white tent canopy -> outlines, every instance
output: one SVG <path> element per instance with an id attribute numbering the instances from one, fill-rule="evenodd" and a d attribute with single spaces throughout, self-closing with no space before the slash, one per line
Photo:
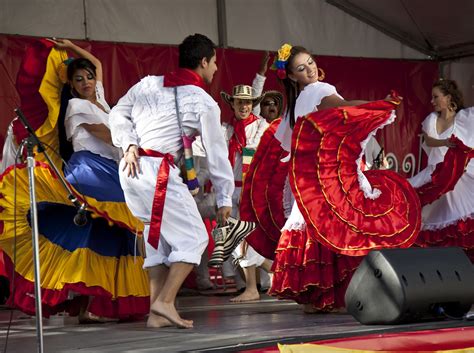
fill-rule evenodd
<path id="1" fill-rule="evenodd" d="M 0 5 L 0 33 L 39 36 L 49 36 L 104 41 L 167 44 L 178 44 L 186 35 L 197 32 L 205 34 L 222 46 L 261 50 L 275 50 L 284 42 L 303 45 L 315 54 L 326 55 L 379 58 L 434 59 L 441 60 L 443 76 L 455 79 L 460 83 L 469 104 L 474 105 L 474 9 L 474 2 L 470 0 L 452 0 L 448 3 L 443 0 L 353 0 L 118 0 L 1 0 Z"/>
<path id="2" fill-rule="evenodd" d="M 2 0 L 0 7 L 0 33 L 40 36 L 49 36 L 119 42 L 178 44 L 186 35 L 197 32 L 205 34 L 218 43 L 229 47 L 263 50 L 276 50 L 284 41 L 305 46 L 313 52 L 323 55 L 427 59 L 426 55 L 405 45 L 322 0 L 59 0 Z"/>

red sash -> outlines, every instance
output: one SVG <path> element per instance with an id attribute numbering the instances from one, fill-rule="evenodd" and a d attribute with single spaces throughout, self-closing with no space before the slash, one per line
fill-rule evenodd
<path id="1" fill-rule="evenodd" d="M 235 116 L 231 119 L 230 123 L 234 128 L 233 133 L 229 141 L 229 160 L 233 168 L 235 161 L 235 156 L 237 152 L 242 154 L 242 148 L 246 146 L 247 138 L 245 131 L 245 127 L 258 120 L 258 117 L 251 113 L 250 116 L 242 120 L 238 120 Z"/>
<path id="2" fill-rule="evenodd" d="M 173 87 L 187 85 L 194 85 L 200 87 L 205 90 L 207 89 L 204 79 L 191 69 L 180 68 L 175 71 L 167 73 L 165 73 L 164 78 L 164 87 Z"/>
<path id="3" fill-rule="evenodd" d="M 159 239 L 164 206 L 167 188 L 170 166 L 175 166 L 174 161 L 174 157 L 168 153 L 164 154 L 158 151 L 148 150 L 139 148 L 139 156 L 158 157 L 163 158 L 158 173 L 153 202 L 148 239 L 148 243 L 156 249 L 158 248 Z"/>

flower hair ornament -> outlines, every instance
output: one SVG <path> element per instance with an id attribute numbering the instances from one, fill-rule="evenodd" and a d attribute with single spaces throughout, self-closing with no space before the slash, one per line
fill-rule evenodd
<path id="1" fill-rule="evenodd" d="M 284 79 L 287 77 L 286 72 L 286 68 L 288 60 L 291 54 L 292 45 L 286 43 L 282 45 L 278 51 L 277 55 L 273 64 L 271 68 L 277 71 L 277 75 L 280 79 Z"/>

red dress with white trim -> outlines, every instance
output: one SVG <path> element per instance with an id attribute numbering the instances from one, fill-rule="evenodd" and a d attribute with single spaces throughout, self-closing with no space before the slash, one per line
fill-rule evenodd
<path id="1" fill-rule="evenodd" d="M 315 310 L 327 311 L 343 307 L 345 291 L 353 273 L 364 255 L 370 250 L 391 247 L 407 247 L 414 243 L 420 227 L 421 217 L 419 200 L 414 190 L 405 179 L 390 171 L 360 171 L 360 164 L 365 146 L 376 131 L 394 120 L 394 104 L 381 101 L 360 106 L 332 109 L 313 113 L 298 119 L 292 133 L 282 124 L 276 134 L 284 146 L 288 146 L 288 136 L 292 136 L 291 153 L 289 168 L 290 185 L 296 201 L 279 240 L 273 267 L 274 275 L 270 293 L 284 299 L 292 299 L 302 304 L 311 304 Z M 325 96 L 337 94 L 334 87 L 320 82 L 307 86 L 298 98 L 295 111 L 300 117 L 306 108 L 317 107 Z"/>
<path id="2" fill-rule="evenodd" d="M 456 115 L 452 127 L 440 133 L 436 130 L 437 113 L 432 113 L 422 122 L 422 129 L 430 136 L 437 139 L 450 138 L 457 143 L 457 148 L 437 147 L 431 148 L 423 144 L 422 146 L 428 156 L 428 164 L 426 168 L 409 180 L 419 193 L 422 203 L 422 229 L 418 238 L 416 244 L 423 247 L 436 246 L 459 246 L 465 249 L 472 262 L 474 259 L 474 161 L 472 161 L 474 142 L 474 108 L 470 107 L 459 111 Z"/>

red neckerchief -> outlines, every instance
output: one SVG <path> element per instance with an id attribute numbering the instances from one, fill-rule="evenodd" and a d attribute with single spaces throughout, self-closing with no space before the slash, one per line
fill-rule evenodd
<path id="1" fill-rule="evenodd" d="M 202 77 L 192 70 L 183 68 L 179 68 L 175 71 L 164 74 L 164 87 L 173 87 L 187 85 L 194 85 L 199 87 L 205 90 L 207 89 L 206 83 Z"/>
<path id="2" fill-rule="evenodd" d="M 237 151 L 242 155 L 242 150 L 246 145 L 246 141 L 247 139 L 245 131 L 245 127 L 254 122 L 259 118 L 252 113 L 251 112 L 248 118 L 242 120 L 238 119 L 234 115 L 230 123 L 234 128 L 233 134 L 229 141 L 229 161 L 233 167 L 235 163 L 235 155 Z"/>

